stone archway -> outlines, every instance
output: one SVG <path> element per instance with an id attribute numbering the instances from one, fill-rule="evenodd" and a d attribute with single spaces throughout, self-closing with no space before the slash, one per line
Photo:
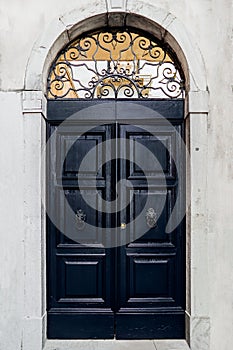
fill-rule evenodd
<path id="1" fill-rule="evenodd" d="M 108 25 L 119 26 L 127 21 L 128 25 L 132 25 L 136 22 L 138 27 L 143 29 L 149 22 L 152 34 L 162 38 L 177 52 L 188 82 L 188 95 L 186 99 L 187 134 L 192 160 L 192 169 L 201 163 L 205 164 L 206 153 L 205 149 L 200 150 L 199 158 L 195 158 L 195 136 L 204 141 L 206 137 L 208 105 L 208 98 L 207 85 L 204 64 L 199 50 L 191 36 L 179 20 L 164 10 L 138 1 L 134 10 L 132 5 L 115 7 L 110 5 L 107 9 L 105 2 L 92 3 L 84 8 L 79 8 L 55 20 L 49 25 L 35 45 L 29 60 L 25 78 L 25 90 L 23 94 L 23 113 L 29 118 L 39 117 L 46 114 L 44 94 L 48 67 L 58 51 L 75 36 L 85 30 L 94 29 Z M 188 189 L 191 195 L 191 205 L 188 214 L 188 227 L 190 224 L 190 230 L 188 234 L 188 261 L 187 304 L 187 323 L 192 330 L 187 330 L 187 340 L 191 336 L 191 342 L 195 350 L 197 334 L 200 338 L 200 324 L 208 327 L 208 320 L 205 314 L 201 314 L 199 310 L 195 310 L 193 298 L 198 296 L 199 291 L 198 285 L 190 274 L 192 268 L 203 270 L 204 258 L 195 261 L 196 248 L 204 239 L 193 235 L 198 228 L 198 221 L 194 219 L 195 213 L 195 199 L 198 195 L 195 189 L 196 185 L 202 184 L 202 179 L 194 174 L 191 169 L 188 175 L 190 185 Z M 30 249 L 31 244 L 38 248 L 40 259 L 35 267 L 35 274 L 40 276 L 37 280 L 42 288 L 38 292 L 38 285 L 31 284 L 26 282 L 27 295 L 33 294 L 38 305 L 37 311 L 27 309 L 25 317 L 31 318 L 24 330 L 29 333 L 32 328 L 37 329 L 36 335 L 28 340 L 31 348 L 42 349 L 42 342 L 46 321 L 45 305 L 44 298 L 45 293 L 44 278 L 44 221 L 37 221 L 38 230 L 42 233 L 40 237 L 33 238 L 34 241 L 25 241 L 28 263 L 33 259 Z M 43 148 L 43 133 L 44 127 L 42 118 L 38 118 L 32 122 L 37 124 L 42 130 L 42 136 L 36 145 Z M 39 213 L 45 213 L 39 203 L 27 215 L 32 218 Z M 43 172 L 39 176 L 39 192 L 43 192 Z M 28 197 L 35 201 L 33 190 Z M 86 23 L 86 27 L 82 26 L 87 18 L 89 19 Z M 189 258 L 193 254 L 192 265 Z M 24 138 L 28 136 L 26 130 Z M 192 252 L 189 248 L 191 244 Z"/>

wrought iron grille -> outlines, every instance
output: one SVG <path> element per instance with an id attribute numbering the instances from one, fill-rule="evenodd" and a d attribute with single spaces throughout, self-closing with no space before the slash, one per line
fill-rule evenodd
<path id="1" fill-rule="evenodd" d="M 63 98 L 83 98 L 87 99 L 102 98 L 161 98 L 165 97 L 176 98 L 184 96 L 184 83 L 182 73 L 170 49 L 158 43 L 152 39 L 135 31 L 107 30 L 109 31 L 100 31 L 82 36 L 75 40 L 61 51 L 51 67 L 48 79 L 48 98 L 62 99 Z"/>

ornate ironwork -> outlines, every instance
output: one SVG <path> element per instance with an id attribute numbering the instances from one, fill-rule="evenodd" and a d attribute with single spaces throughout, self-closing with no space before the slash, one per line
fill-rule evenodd
<path id="1" fill-rule="evenodd" d="M 149 228 L 153 228 L 156 227 L 157 223 L 157 215 L 156 211 L 152 208 L 149 208 L 147 211 L 145 216 L 147 225 Z"/>
<path id="2" fill-rule="evenodd" d="M 83 230 L 85 226 L 86 216 L 86 215 L 82 209 L 78 209 L 75 216 L 76 220 L 76 228 L 79 230 Z"/>
<path id="3" fill-rule="evenodd" d="M 117 98 L 121 97 L 128 98 L 168 97 L 173 98 L 181 97 L 183 92 L 183 84 L 182 75 L 170 51 L 150 38 L 135 32 L 129 31 L 116 31 L 113 30 L 104 32 L 102 31 L 78 38 L 61 51 L 59 55 L 52 65 L 48 79 L 48 98 L 84 98 L 88 99 L 99 98 Z"/>

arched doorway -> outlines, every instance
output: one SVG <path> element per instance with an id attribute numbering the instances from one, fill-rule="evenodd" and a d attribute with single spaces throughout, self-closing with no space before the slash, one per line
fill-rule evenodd
<path id="1" fill-rule="evenodd" d="M 145 32 L 127 28 L 111 28 L 83 34 L 70 43 L 58 54 L 49 71 L 47 90 L 48 104 L 47 119 L 48 151 L 47 249 L 48 319 L 48 338 L 101 338 L 134 339 L 163 338 L 184 338 L 185 308 L 185 226 L 182 216 L 184 200 L 184 154 L 182 148 L 182 139 L 184 135 L 184 74 L 172 48 Z M 175 214 L 176 223 L 171 230 L 166 231 L 169 220 L 179 197 L 179 207 Z"/>

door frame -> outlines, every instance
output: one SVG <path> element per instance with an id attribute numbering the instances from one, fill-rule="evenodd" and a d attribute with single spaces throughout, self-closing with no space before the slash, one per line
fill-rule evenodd
<path id="1" fill-rule="evenodd" d="M 25 268 L 24 281 L 25 285 L 24 334 L 25 349 L 41 350 L 46 339 L 46 281 L 45 274 L 46 268 L 45 253 L 46 249 L 45 240 L 45 209 L 42 204 L 40 198 L 45 196 L 45 165 L 42 153 L 45 143 L 46 99 L 44 95 L 48 68 L 53 60 L 56 54 L 71 38 L 80 34 L 81 28 L 92 29 L 106 25 L 106 14 L 108 10 L 108 25 L 120 25 L 123 20 L 122 14 L 125 9 L 119 9 L 119 14 L 115 13 L 115 9 L 100 7 L 95 9 L 96 15 L 93 20 L 92 3 L 90 3 L 82 13 L 78 5 L 75 11 L 65 16 L 65 23 L 76 23 L 67 29 L 57 18 L 48 26 L 36 43 L 29 60 L 25 78 L 25 89 L 22 94 L 22 113 L 24 118 L 25 166 L 25 182 L 27 186 L 25 193 L 24 209 L 25 227 L 24 247 L 25 255 Z M 189 343 L 195 342 L 198 337 L 207 341 L 204 334 L 196 333 L 195 325 L 199 322 L 203 325 L 209 325 L 208 310 L 208 305 L 200 307 L 205 303 L 209 286 L 207 281 L 200 289 L 201 275 L 208 275 L 208 266 L 205 248 L 207 238 L 205 230 L 199 227 L 207 217 L 207 210 L 205 202 L 205 191 L 206 175 L 199 174 L 195 171 L 202 166 L 204 169 L 207 159 L 207 129 L 209 108 L 208 103 L 208 93 L 205 68 L 199 49 L 194 40 L 189 40 L 192 36 L 177 18 L 171 25 L 164 26 L 163 18 L 170 18 L 171 14 L 154 6 L 144 4 L 140 11 L 129 8 L 126 10 L 128 21 L 132 26 L 135 22 L 140 29 L 147 29 L 149 22 L 151 34 L 161 37 L 162 33 L 166 33 L 165 39 L 175 51 L 180 53 L 179 57 L 187 80 L 187 94 L 185 102 L 186 141 L 191 157 L 191 164 L 187 164 L 186 170 L 187 218 L 186 248 L 187 262 L 186 293 L 187 297 L 186 314 L 186 338 Z M 202 195 L 202 203 L 196 201 Z M 202 219 L 197 215 L 202 211 Z M 143 21 L 138 20 L 144 15 Z M 198 305 L 194 299 L 199 300 Z M 155 11 L 150 11 L 152 6 Z M 195 274 L 190 273 L 195 269 Z M 86 19 L 85 27 L 83 24 Z"/>

